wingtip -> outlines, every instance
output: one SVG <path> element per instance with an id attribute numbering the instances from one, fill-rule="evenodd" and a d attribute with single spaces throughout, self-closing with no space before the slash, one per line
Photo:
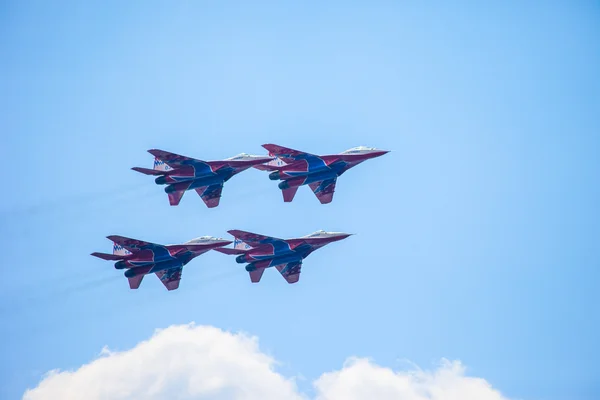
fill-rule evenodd
<path id="1" fill-rule="evenodd" d="M 282 147 L 282 146 L 272 143 L 265 143 L 267 144 L 263 144 L 262 147 L 270 151 L 269 147 L 273 148 L 274 147 Z"/>

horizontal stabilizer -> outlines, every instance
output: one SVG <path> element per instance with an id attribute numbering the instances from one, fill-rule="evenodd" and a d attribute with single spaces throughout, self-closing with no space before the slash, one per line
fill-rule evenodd
<path id="1" fill-rule="evenodd" d="M 255 270 L 249 272 L 250 278 L 252 283 L 257 283 L 260 281 L 265 269 L 266 268 L 259 268 Z"/>
<path id="2" fill-rule="evenodd" d="M 130 289 L 138 289 L 140 285 L 142 280 L 145 275 L 140 275 L 136 276 L 128 278 Z"/>
<path id="3" fill-rule="evenodd" d="M 109 260 L 116 261 L 124 259 L 128 256 L 126 255 L 121 255 L 102 253 L 98 252 L 95 252 L 90 255 L 100 258 L 104 260 Z"/>
<path id="4" fill-rule="evenodd" d="M 290 188 L 284 189 L 282 191 L 284 202 L 292 202 L 297 192 L 299 187 L 298 186 Z"/>
<path id="5" fill-rule="evenodd" d="M 245 254 L 246 252 L 246 250 L 231 248 L 216 248 L 213 250 L 220 252 L 224 254 L 231 255 L 238 255 Z"/>
<path id="6" fill-rule="evenodd" d="M 176 191 L 178 192 L 174 192 L 168 193 L 169 202 L 171 206 L 177 206 L 180 202 L 185 192 L 186 191 Z"/>
<path id="7" fill-rule="evenodd" d="M 164 175 L 166 171 L 156 170 L 158 169 L 152 169 L 137 167 L 133 167 L 132 170 L 148 175 L 152 175 L 157 176 Z"/>

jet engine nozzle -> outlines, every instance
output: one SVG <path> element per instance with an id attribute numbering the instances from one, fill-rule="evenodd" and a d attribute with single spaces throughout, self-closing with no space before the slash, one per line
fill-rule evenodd
<path id="1" fill-rule="evenodd" d="M 166 177 L 164 176 L 160 176 L 155 179 L 155 183 L 159 185 L 166 184 Z"/>
<path id="2" fill-rule="evenodd" d="M 121 260 L 115 263 L 115 268 L 118 269 L 125 269 L 127 264 L 126 263 L 125 261 Z"/>
<path id="3" fill-rule="evenodd" d="M 279 180 L 280 178 L 280 171 L 275 171 L 269 174 L 269 179 L 272 180 Z"/>
<path id="4" fill-rule="evenodd" d="M 129 270 L 125 271 L 124 276 L 128 278 L 131 278 L 136 276 L 136 271 L 133 269 L 127 269 Z"/>
<path id="5" fill-rule="evenodd" d="M 236 257 L 236 262 L 240 264 L 245 263 L 246 261 L 246 256 L 247 255 L 243 254 Z"/>
<path id="6" fill-rule="evenodd" d="M 255 270 L 256 270 L 256 266 L 253 264 L 249 264 L 245 267 L 246 271 L 251 272 Z"/>
<path id="7" fill-rule="evenodd" d="M 290 188 L 289 182 L 287 181 L 283 181 L 278 184 L 278 187 L 283 190 L 286 189 Z"/>

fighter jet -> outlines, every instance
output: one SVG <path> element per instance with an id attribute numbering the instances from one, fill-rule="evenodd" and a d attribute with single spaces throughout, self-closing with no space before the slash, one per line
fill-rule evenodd
<path id="1" fill-rule="evenodd" d="M 290 239 L 281 239 L 238 230 L 228 231 L 235 239 L 233 248 L 219 248 L 214 250 L 225 254 L 236 255 L 236 263 L 248 263 L 245 268 L 249 272 L 251 281 L 255 283 L 259 282 L 265 269 L 269 267 L 275 267 L 289 284 L 298 282 L 300 275 L 303 260 L 314 251 L 330 243 L 344 239 L 352 235 L 347 233 L 318 231 L 312 234 L 298 238 Z"/>
<path id="2" fill-rule="evenodd" d="M 270 180 L 283 180 L 278 185 L 283 194 L 284 202 L 291 202 L 300 186 L 308 185 L 322 204 L 326 204 L 331 202 L 334 194 L 337 178 L 346 171 L 366 160 L 384 155 L 387 151 L 361 146 L 347 150 L 339 154 L 320 156 L 272 144 L 264 144 L 263 147 L 268 150 L 270 156 L 276 156 L 276 160 L 260 165 L 253 166 L 261 170 L 272 171 L 269 175 Z"/>
<path id="3" fill-rule="evenodd" d="M 155 273 L 160 280 L 169 291 L 178 289 L 183 267 L 196 257 L 210 250 L 225 246 L 233 242 L 209 236 L 203 236 L 178 245 L 162 245 L 114 235 L 106 237 L 114 243 L 112 254 L 94 252 L 90 255 L 106 260 L 115 261 L 115 269 L 127 269 L 124 274 L 128 278 L 131 289 L 137 289 L 145 275 Z"/>
<path id="4" fill-rule="evenodd" d="M 271 161 L 275 157 L 256 156 L 243 153 L 227 159 L 218 161 L 203 161 L 156 149 L 148 150 L 148 152 L 155 156 L 154 168 L 150 169 L 137 167 L 131 168 L 144 174 L 157 176 L 155 182 L 159 185 L 167 185 L 165 189 L 171 206 L 177 206 L 186 190 L 196 190 L 208 208 L 218 207 L 224 183 L 237 174 L 255 165 Z"/>

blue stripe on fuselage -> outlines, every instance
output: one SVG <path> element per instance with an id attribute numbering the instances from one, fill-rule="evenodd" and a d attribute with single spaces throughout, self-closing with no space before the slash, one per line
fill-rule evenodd
<path id="1" fill-rule="evenodd" d="M 289 257 L 292 261 L 297 260 L 301 260 L 311 251 L 313 246 L 306 243 L 299 246 L 292 250 L 287 242 L 282 241 L 278 241 L 271 244 L 276 245 L 277 243 L 278 247 L 274 253 L 276 254 L 260 255 L 253 255 L 252 257 L 256 259 L 256 261 L 262 261 L 270 259 L 276 260 L 281 259 L 285 259 Z"/>
<path id="2" fill-rule="evenodd" d="M 174 259 L 158 263 L 154 264 L 156 265 L 147 273 L 154 273 L 162 270 L 174 268 L 181 267 L 186 264 L 181 261 L 181 260 L 174 258 Z"/>
<path id="3" fill-rule="evenodd" d="M 271 257 L 268 267 L 271 267 L 277 265 L 285 264 L 290 262 L 299 261 L 303 259 L 302 255 L 298 253 L 294 252 L 288 254 L 276 257 Z M 261 261 L 256 261 L 249 264 L 247 265 L 253 265 Z"/>
<path id="4" fill-rule="evenodd" d="M 152 250 L 154 254 L 154 260 L 156 263 L 161 262 L 165 260 L 173 259 L 173 258 L 167 249 L 164 247 L 155 246 Z"/>

